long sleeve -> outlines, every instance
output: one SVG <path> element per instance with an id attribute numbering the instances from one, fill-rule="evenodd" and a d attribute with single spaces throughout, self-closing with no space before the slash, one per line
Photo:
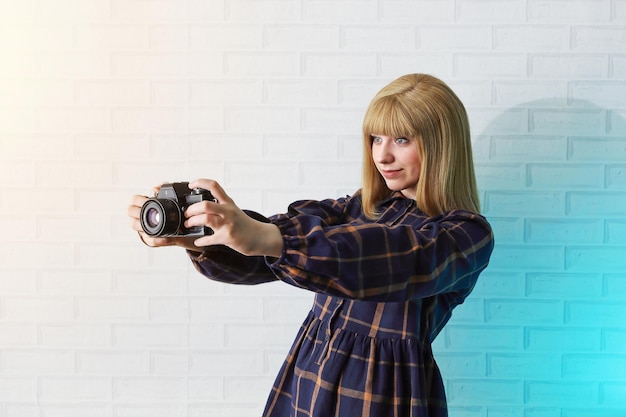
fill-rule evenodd
<path id="1" fill-rule="evenodd" d="M 472 288 L 479 273 L 486 267 L 493 248 L 493 238 L 490 226 L 482 216 L 466 211 L 459 210 L 428 218 L 413 207 L 414 201 L 396 198 L 386 212 L 392 215 L 383 215 L 377 224 L 360 218 L 345 224 L 329 225 L 319 217 L 302 211 L 293 216 L 273 219 L 283 234 L 285 246 L 281 257 L 276 260 L 268 260 L 268 264 L 278 278 L 288 283 L 314 291 L 346 298 L 374 301 L 403 301 L 446 293 L 467 292 Z"/>

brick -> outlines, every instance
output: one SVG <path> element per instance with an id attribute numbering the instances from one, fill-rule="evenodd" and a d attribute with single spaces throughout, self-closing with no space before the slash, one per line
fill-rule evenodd
<path id="1" fill-rule="evenodd" d="M 551 51 L 560 51 L 569 49 L 570 37 L 569 27 L 565 26 L 528 25 L 499 25 L 493 29 L 493 44 L 495 50 L 512 51 L 532 51 L 536 52 Z"/>
<path id="2" fill-rule="evenodd" d="M 593 189 L 600 189 L 604 188 L 605 178 L 604 174 L 605 168 L 599 164 L 592 165 L 572 164 L 530 164 L 528 167 L 528 175 L 529 185 L 535 189 L 578 189 L 582 188 Z"/>
<path id="3" fill-rule="evenodd" d="M 225 386 L 224 378 L 220 377 L 188 377 L 188 391 L 190 400 L 199 401 L 220 401 L 224 399 L 224 384 Z"/>
<path id="4" fill-rule="evenodd" d="M 6 106 L 17 107 L 39 105 L 51 105 L 60 106 L 70 105 L 74 103 L 74 84 L 69 80 L 45 80 L 31 79 L 27 80 L 11 79 L 0 79 L 0 106 Z M 7 75 L 3 67 L 3 74 Z"/>
<path id="5" fill-rule="evenodd" d="M 626 56 L 622 55 L 615 55 L 611 57 L 610 66 L 610 73 L 616 78 L 624 78 L 624 74 L 626 74 Z"/>
<path id="6" fill-rule="evenodd" d="M 603 0 L 535 0 L 530 0 L 527 6 L 527 14 L 529 22 L 538 23 L 560 23 L 571 24 L 577 22 L 588 24 L 592 22 L 608 22 L 610 11 L 610 2 Z M 593 10 L 593 13 L 584 12 Z"/>
<path id="7" fill-rule="evenodd" d="M 223 77 L 226 73 L 226 59 L 223 52 L 219 51 L 190 51 L 188 54 L 188 63 L 189 61 L 187 72 L 188 76 L 198 78 L 208 78 Z M 242 70 L 242 74 L 246 71 Z"/>
<path id="8" fill-rule="evenodd" d="M 610 108 L 621 107 L 625 104 L 623 98 L 626 93 L 626 82 L 597 82 L 574 82 L 569 85 L 568 92 L 569 99 L 575 103 L 579 101 L 583 103 L 591 102 L 595 106 Z"/>
<path id="9" fill-rule="evenodd" d="M 296 53 L 278 53 L 272 52 L 260 53 L 259 52 L 230 52 L 225 54 L 224 63 L 224 72 L 230 76 L 245 77 L 279 77 L 283 78 L 297 75 L 300 71 L 300 62 Z"/>
<path id="10" fill-rule="evenodd" d="M 81 350 L 76 352 L 76 363 L 77 370 L 80 374 L 85 375 L 113 376 L 133 374 L 134 375 L 141 375 L 149 373 L 149 360 L 148 353 L 140 351 L 102 350 Z"/>
<path id="11" fill-rule="evenodd" d="M 524 223 L 522 219 L 518 218 L 503 218 L 490 216 L 489 221 L 496 236 L 498 237 L 498 242 L 501 244 L 506 244 L 523 243 L 524 239 Z"/>
<path id="12" fill-rule="evenodd" d="M 335 25 L 300 24 L 294 25 L 280 24 L 282 25 L 265 25 L 263 29 L 263 48 L 270 50 L 306 51 L 311 50 L 329 50 L 338 49 L 340 44 L 339 28 Z"/>
<path id="13" fill-rule="evenodd" d="M 602 161 L 606 163 L 623 161 L 626 156 L 626 141 L 620 139 L 593 137 L 587 137 L 585 138 L 570 138 L 568 142 L 568 155 L 569 159 L 580 161 Z"/>
<path id="14" fill-rule="evenodd" d="M 190 0 L 188 6 L 189 12 L 188 19 L 192 22 L 220 22 L 224 21 L 225 15 L 225 4 L 222 2 L 208 2 L 201 0 Z"/>
<path id="15" fill-rule="evenodd" d="M 115 413 L 120 417 L 187 417 L 187 406 L 182 404 L 162 404 L 154 405 L 142 403 L 128 404 L 115 405 Z"/>
<path id="16" fill-rule="evenodd" d="M 304 75 L 312 77 L 343 77 L 347 76 L 354 77 L 361 77 L 372 76 L 376 74 L 376 55 L 369 53 L 305 53 L 302 58 L 302 70 Z"/>
<path id="17" fill-rule="evenodd" d="M 534 109 L 530 111 L 530 129 L 533 133 L 542 135 L 549 134 L 585 136 L 588 135 L 599 135 L 606 131 L 606 112 L 599 109 L 563 110 L 541 109 Z"/>
<path id="18" fill-rule="evenodd" d="M 149 313 L 151 322 L 186 322 L 189 315 L 189 307 L 187 297 L 151 297 L 149 301 Z"/>
<path id="19" fill-rule="evenodd" d="M 261 155 L 268 160 L 277 161 L 292 161 L 296 160 L 315 161 L 334 161 L 338 159 L 338 151 L 339 145 L 336 137 L 328 135 L 303 134 L 299 135 L 289 135 L 282 134 L 278 135 L 269 135 L 262 140 L 262 153 L 257 153 L 256 157 Z"/>
<path id="20" fill-rule="evenodd" d="M 217 320 L 219 321 L 223 320 L 238 321 L 256 320 L 262 312 L 262 307 L 261 300 L 254 299 L 250 299 L 243 301 L 239 298 L 221 297 L 222 298 L 212 297 L 193 297 L 189 299 L 190 313 L 190 321 L 195 322 L 209 322 Z"/>
<path id="21" fill-rule="evenodd" d="M 198 80 L 191 83 L 189 87 L 185 86 L 189 91 L 189 103 L 196 106 L 237 104 L 242 105 L 260 105 L 263 100 L 263 83 L 258 80 L 239 80 L 235 81 L 223 80 Z M 282 81 L 275 81 L 279 83 Z"/>
<path id="22" fill-rule="evenodd" d="M 75 302 L 78 318 L 85 320 L 96 321 L 114 321 L 141 320 L 147 318 L 147 302 L 145 298 L 139 297 L 129 297 L 113 296 L 107 297 L 83 296 L 77 298 Z"/>
<path id="23" fill-rule="evenodd" d="M 187 332 L 185 324 L 152 324 L 143 323 L 139 324 L 114 324 L 112 327 L 112 337 L 113 345 L 117 347 L 140 348 L 156 347 L 167 348 L 179 348 L 187 346 Z"/>
<path id="24" fill-rule="evenodd" d="M 530 405 L 555 406 L 562 406 L 566 403 L 569 407 L 578 406 L 584 406 L 597 403 L 597 390 L 595 382 L 565 382 L 561 380 L 557 380 L 551 381 L 548 380 L 544 381 L 534 381 L 526 383 L 526 391 L 525 396 L 526 404 Z"/>
<path id="25" fill-rule="evenodd" d="M 79 401 L 88 401 L 92 402 L 101 401 L 107 401 L 111 399 L 112 390 L 111 387 L 111 382 L 109 377 L 76 377 L 72 376 L 64 377 L 49 376 L 40 378 L 39 385 L 39 399 L 47 401 L 62 401 L 66 402 Z"/>
<path id="26" fill-rule="evenodd" d="M 189 47 L 194 50 L 257 50 L 261 49 L 263 36 L 263 27 L 259 25 L 236 25 L 230 24 L 228 25 L 194 25 L 189 27 Z"/>
<path id="27" fill-rule="evenodd" d="M 566 249 L 565 258 L 565 264 L 566 270 L 575 272 L 579 271 L 592 272 L 596 272 L 599 270 L 607 272 L 619 272 L 623 271 L 624 265 L 623 255 L 624 251 L 624 247 L 572 247 Z"/>
<path id="28" fill-rule="evenodd" d="M 416 45 L 416 34 L 414 25 L 395 25 L 387 27 L 382 25 L 372 26 L 357 26 L 347 25 L 342 27 L 341 32 L 341 49 L 347 51 L 369 51 L 373 50 L 396 51 L 411 51 L 415 49 Z"/>
<path id="29" fill-rule="evenodd" d="M 539 53 L 530 55 L 529 60 L 530 76 L 534 78 L 565 79 L 588 78 L 597 79 L 601 79 L 605 77 L 608 70 L 608 61 L 606 55 L 592 54 L 561 54 L 563 53 L 543 54 Z"/>
<path id="30" fill-rule="evenodd" d="M 524 2 L 517 0 L 510 0 L 506 1 L 492 0 L 485 1 L 475 0 L 466 0 L 459 3 L 456 10 L 456 19 L 461 22 L 482 22 L 515 23 L 524 20 L 524 10 L 525 12 Z"/>
<path id="31" fill-rule="evenodd" d="M 305 132 L 328 133 L 342 133 L 347 134 L 361 132 L 363 114 L 362 110 L 349 109 L 327 109 L 309 108 L 302 111 L 302 128 Z"/>
<path id="32" fill-rule="evenodd" d="M 108 405 L 98 404 L 63 405 L 59 404 L 46 404 L 39 407 L 39 408 L 44 415 L 51 417 L 81 417 L 87 415 L 95 417 L 105 417 L 111 415 L 112 411 L 112 407 Z"/>
<path id="33" fill-rule="evenodd" d="M 439 25 L 434 26 L 426 26 L 418 28 L 418 45 L 420 50 L 453 51 L 490 51 L 493 42 L 492 35 L 491 27 L 478 25 L 467 26 L 453 25 L 455 26 Z"/>
<path id="34" fill-rule="evenodd" d="M 527 133 L 529 125 L 528 111 L 524 109 L 509 109 L 505 110 L 501 109 L 479 108 L 470 108 L 468 111 L 468 118 L 471 120 L 472 132 L 481 132 L 482 135 L 492 135 L 496 136 L 513 134 L 517 136 Z"/>
<path id="35" fill-rule="evenodd" d="M 559 354 L 491 354 L 487 353 L 487 374 L 490 378 L 503 379 L 549 379 L 560 378 L 561 374 L 561 359 Z"/>
<path id="36" fill-rule="evenodd" d="M 563 161 L 567 158 L 566 151 L 566 143 L 564 138 L 558 137 L 529 136 L 497 136 L 492 138 L 491 153 L 491 158 L 496 161 L 502 162 L 507 161 L 558 161 Z"/>
<path id="37" fill-rule="evenodd" d="M 577 51 L 594 52 L 599 52 L 603 51 L 612 53 L 625 51 L 626 37 L 626 31 L 621 27 L 586 26 L 576 26 L 572 28 L 572 49 Z"/>
<path id="38" fill-rule="evenodd" d="M 115 159 L 116 162 L 131 160 L 135 161 L 143 159 L 148 159 L 150 155 L 150 146 L 148 137 L 142 133 L 134 135 L 132 134 L 99 134 L 77 134 L 74 139 L 73 148 L 77 158 L 83 161 L 100 160 L 111 160 Z"/>
<path id="39" fill-rule="evenodd" d="M 105 78 L 111 76 L 111 66 L 112 60 L 110 54 L 102 52 L 81 52 L 69 53 L 41 52 L 37 67 L 39 71 L 45 71 L 46 77 L 57 77 L 61 78 L 66 77 L 79 78 L 88 77 Z"/>
<path id="40" fill-rule="evenodd" d="M 363 24 L 365 22 L 375 22 L 378 13 L 376 1 L 368 0 L 364 1 L 360 0 L 345 0 L 337 1 L 322 0 L 318 1 L 307 1 L 302 4 L 302 18 L 304 22 L 317 22 L 342 24 L 355 23 Z"/>
<path id="41" fill-rule="evenodd" d="M 525 187 L 526 177 L 526 171 L 524 166 L 520 164 L 513 164 L 475 163 L 475 172 L 479 189 L 484 190 L 519 189 Z"/>
<path id="42" fill-rule="evenodd" d="M 255 404 L 262 404 L 266 402 L 267 394 L 272 389 L 273 377 L 247 377 L 243 378 L 239 377 L 233 378 L 226 378 L 224 386 L 225 398 L 228 401 L 242 402 L 244 398 L 246 403 Z"/>
<path id="43" fill-rule="evenodd" d="M 74 249 L 72 243 L 44 243 L 40 242 L 34 243 L 14 242 L 10 244 L 5 243 L 0 246 L 0 263 L 3 267 L 16 268 L 22 268 L 26 265 L 31 268 L 41 268 L 70 267 L 74 265 L 75 261 Z"/>
<path id="44" fill-rule="evenodd" d="M 92 269 L 88 270 L 64 269 L 55 269 L 49 270 L 41 271 L 39 275 L 39 284 L 38 289 L 41 294 L 62 294 L 73 291 L 77 294 L 82 293 L 101 294 L 110 293 L 111 289 L 111 284 L 110 273 L 105 270 Z"/>
<path id="45" fill-rule="evenodd" d="M 304 81 L 296 80 L 270 80 L 265 83 L 265 100 L 268 104 L 275 105 L 319 105 L 321 104 L 333 106 L 337 103 L 337 90 L 336 83 L 328 80 L 308 80 Z"/>
<path id="46" fill-rule="evenodd" d="M 141 24 L 108 24 L 91 24 L 87 25 L 83 24 L 75 26 L 73 31 L 74 35 L 74 47 L 81 50 L 127 50 L 146 49 L 150 46 L 149 39 L 149 33 L 145 26 Z M 75 1 L 73 3 L 80 3 Z"/>
<path id="47" fill-rule="evenodd" d="M 39 326 L 38 334 L 41 341 L 41 345 L 47 347 L 55 347 L 76 348 L 109 346 L 111 338 L 109 325 L 105 324 L 77 324 L 67 323 L 57 324 L 52 323 L 48 324 L 43 324 Z"/>
<path id="48" fill-rule="evenodd" d="M 565 82 L 558 80 L 552 81 L 498 81 L 494 83 L 494 103 L 500 106 L 522 106 L 531 108 L 536 107 L 561 107 L 567 105 L 568 88 Z"/>
<path id="49" fill-rule="evenodd" d="M 521 402 L 523 398 L 523 385 L 521 381 L 499 380 L 470 380 L 454 379 L 448 381 L 447 388 L 447 393 L 448 400 L 451 405 L 482 405 L 489 404 L 490 406 L 515 403 Z"/>
<path id="50" fill-rule="evenodd" d="M 186 126 L 187 118 L 187 114 L 184 109 L 176 108 L 116 108 L 112 110 L 112 127 L 114 131 L 125 133 L 142 133 L 149 132 L 170 133 L 184 131 Z"/>
<path id="51" fill-rule="evenodd" d="M 182 401 L 187 399 L 187 382 L 185 378 L 179 377 L 121 377 L 115 379 L 113 383 L 113 398 L 118 401 L 124 402 L 151 401 L 163 402 Z"/>
<path id="52" fill-rule="evenodd" d="M 604 278 L 604 288 L 605 296 L 609 298 L 620 299 L 626 299 L 626 281 L 623 275 L 619 274 L 607 274 Z"/>
<path id="53" fill-rule="evenodd" d="M 512 325 L 537 324 L 551 325 L 563 323 L 564 319 L 563 308 L 563 303 L 559 301 L 523 299 L 519 300 L 490 299 L 485 301 L 485 322 Z"/>
<path id="54" fill-rule="evenodd" d="M 359 188 L 360 180 L 360 164 L 354 163 L 344 162 L 341 166 L 333 165 L 326 163 L 306 163 L 301 165 L 301 184 L 305 186 L 312 186 L 316 185 L 321 186 L 351 186 L 355 189 Z"/>
<path id="55" fill-rule="evenodd" d="M 610 190 L 626 190 L 626 165 L 607 165 L 605 169 L 606 169 L 606 188 Z"/>
<path id="56" fill-rule="evenodd" d="M 441 78 L 450 77 L 454 74 L 453 63 L 454 55 L 451 53 L 432 53 L 419 51 L 418 53 L 390 53 L 380 54 L 379 63 L 380 70 L 378 76 L 382 77 L 386 80 L 393 79 L 401 75 L 409 73 L 415 73 L 417 68 L 422 73 L 438 74 Z"/>
<path id="57" fill-rule="evenodd" d="M 524 278 L 522 273 L 513 273 L 509 271 L 503 273 L 491 272 L 488 270 L 481 274 L 473 291 L 473 296 L 486 298 L 491 297 L 521 297 L 524 293 Z"/>
<path id="58" fill-rule="evenodd" d="M 269 132 L 282 133 L 297 129 L 300 116 L 297 109 L 281 107 L 265 107 L 261 108 L 241 107 L 232 107 L 225 110 L 225 128 L 227 132 L 256 133 Z"/>
<path id="59" fill-rule="evenodd" d="M 598 274 L 547 273 L 539 273 L 535 274 L 528 274 L 526 280 L 526 293 L 528 297 L 553 298 L 555 294 L 559 294 L 564 298 L 570 299 L 591 298 L 598 298 L 602 296 L 602 289 L 603 283 L 602 276 Z"/>
<path id="60" fill-rule="evenodd" d="M 486 358 L 484 353 L 438 353 L 436 357 L 438 365 L 442 374 L 446 379 L 467 377 L 474 378 L 479 375 L 483 377 L 487 375 L 486 370 Z"/>
<path id="61" fill-rule="evenodd" d="M 624 411 L 623 393 L 626 389 L 626 385 L 622 382 L 613 382 L 611 383 L 604 383 L 600 384 L 600 395 L 601 401 L 603 406 L 614 407 L 620 407 L 615 410 L 614 414 L 618 415 Z"/>
<path id="62" fill-rule="evenodd" d="M 190 104 L 190 96 L 195 89 L 190 88 L 190 83 L 186 81 L 163 81 L 162 80 L 150 82 L 150 103 L 159 106 L 182 106 Z"/>
<path id="63" fill-rule="evenodd" d="M 594 327 L 556 326 L 529 326 L 525 331 L 525 348 L 529 351 L 536 351 L 551 352 L 560 351 L 563 346 L 567 346 L 567 352 L 596 352 L 600 351 L 601 345 L 601 336 L 600 329 Z"/>
<path id="64" fill-rule="evenodd" d="M 140 77 L 180 77 L 187 76 L 189 68 L 192 68 L 186 55 L 178 53 L 159 53 L 155 52 L 151 53 L 139 52 L 116 52 L 112 54 L 111 61 L 112 75 L 118 77 L 125 77 L 129 78 Z"/>
<path id="65" fill-rule="evenodd" d="M 246 164 L 233 162 L 227 166 L 225 176 L 225 185 L 230 188 L 235 187 L 251 187 L 260 186 L 268 184 L 275 184 L 284 187 L 296 186 L 299 182 L 298 175 L 293 175 L 299 171 L 294 164 L 285 162 L 276 164 L 272 167 L 262 164 L 256 164 L 252 163 Z"/>
<path id="66" fill-rule="evenodd" d="M 32 347 L 36 346 L 38 341 L 37 328 L 34 324 L 26 324 L 4 323 L 0 325 L 0 345 L 5 351 L 7 347 Z"/>
<path id="67" fill-rule="evenodd" d="M 191 108 L 188 113 L 188 123 L 189 131 L 193 133 L 206 132 L 218 132 L 223 130 L 224 126 L 224 114 L 221 108 L 213 107 L 198 107 L 196 108 Z"/>
<path id="68" fill-rule="evenodd" d="M 564 251 L 561 247 L 555 246 L 523 245 L 502 245 L 495 248 L 490 261 L 490 266 L 491 270 L 533 271 L 560 271 L 564 269 L 565 265 L 565 259 Z"/>
<path id="69" fill-rule="evenodd" d="M 78 103 L 85 105 L 118 105 L 122 106 L 133 105 L 148 105 L 150 101 L 150 90 L 149 83 L 143 80 L 139 81 L 112 81 L 103 79 L 101 80 L 87 80 L 77 82 L 76 88 L 77 92 L 76 94 Z"/>
<path id="70" fill-rule="evenodd" d="M 155 352 L 150 355 L 150 367 L 152 375 L 167 376 L 179 376 L 186 375 L 189 368 L 188 351 L 184 350 L 185 351 L 171 351 Z"/>
<path id="71" fill-rule="evenodd" d="M 263 356 L 262 352 L 256 349 L 243 351 L 230 349 L 226 351 L 196 351 L 192 353 L 190 365 L 190 375 L 195 376 L 215 376 L 219 375 L 238 376 L 258 376 L 262 374 L 263 370 Z"/>
<path id="72" fill-rule="evenodd" d="M 597 301 L 572 301 L 566 303 L 566 322 L 575 325 L 583 325 L 600 327 L 613 326 L 623 326 L 623 319 L 622 315 L 623 303 L 612 301 L 605 301 L 599 304 Z"/>
<path id="73" fill-rule="evenodd" d="M 560 192 L 538 191 L 532 191 L 488 191 L 484 205 L 486 212 L 492 215 L 513 217 L 517 215 L 534 216 L 538 215 L 545 216 L 556 216 L 564 214 L 565 210 L 565 197 Z"/>
<path id="74" fill-rule="evenodd" d="M 112 0 L 90 0 L 88 3 L 80 0 L 61 0 L 55 4 L 39 4 L 38 12 L 41 19 L 53 21 L 83 21 L 87 20 L 92 21 L 108 21 L 111 16 L 111 10 Z"/>
<path id="75" fill-rule="evenodd" d="M 37 401 L 39 397 L 37 378 L 34 377 L 10 376 L 3 375 L 0 379 L 0 398 L 5 404 L 11 402 L 28 402 L 32 403 Z"/>
<path id="76" fill-rule="evenodd" d="M 68 162 L 40 162 L 37 168 L 37 184 L 44 187 L 52 187 L 61 185 L 90 186 L 110 186 L 112 181 L 113 173 L 113 165 L 109 162 L 92 162 L 88 164 L 83 164 Z"/>
<path id="77" fill-rule="evenodd" d="M 527 219 L 525 226 L 525 242 L 541 244 L 569 244 L 572 242 L 576 242 L 580 244 L 593 244 L 602 243 L 604 239 L 603 221 L 591 219 L 579 220 L 558 218 L 560 219 Z"/>
<path id="78" fill-rule="evenodd" d="M 608 125 L 608 129 L 607 133 L 611 136 L 623 136 L 626 132 L 626 112 L 619 110 L 609 110 Z"/>
<path id="79" fill-rule="evenodd" d="M 227 21 L 241 22 L 239 21 L 249 22 L 251 21 L 255 23 L 262 22 L 274 23 L 277 22 L 289 22 L 298 21 L 300 16 L 298 4 L 287 0 L 273 0 L 265 1 L 261 3 L 254 0 L 231 0 L 225 6 L 225 13 Z"/>
<path id="80" fill-rule="evenodd" d="M 445 347 L 445 351 L 460 351 L 464 352 L 471 351 L 517 351 L 521 350 L 523 343 L 523 335 L 520 327 L 508 326 L 504 326 L 492 325 L 488 327 L 484 326 L 477 326 L 448 324 L 443 331 L 443 335 L 440 336 L 443 340 Z"/>
<path id="81" fill-rule="evenodd" d="M 508 53 L 504 54 L 484 53 L 455 53 L 454 60 L 455 75 L 458 77 L 475 78 L 493 78 L 500 79 L 505 78 L 526 77 L 527 68 L 527 57 L 522 54 L 518 54 Z"/>
<path id="82" fill-rule="evenodd" d="M 226 335 L 226 346 L 241 347 L 277 347 L 290 346 L 296 334 L 292 326 L 280 324 L 265 324 L 252 322 L 247 324 L 235 323 L 227 323 L 225 327 Z M 304 318 L 306 314 L 299 317 Z"/>
<path id="83" fill-rule="evenodd" d="M 397 0 L 399 1 L 384 2 L 379 5 L 379 19 L 381 22 L 394 24 L 398 22 L 431 24 L 436 23 L 450 23 L 454 21 L 455 17 L 455 1 L 447 0 L 442 1 L 436 0 L 405 1 Z"/>
<path id="84" fill-rule="evenodd" d="M 606 352 L 613 353 L 617 353 L 621 354 L 626 353 L 626 329 L 621 328 L 617 329 L 607 329 L 603 330 L 603 347 Z"/>
<path id="85" fill-rule="evenodd" d="M 605 381 L 606 380 L 622 380 L 626 366 L 626 355 L 622 355 L 574 354 L 565 354 L 563 357 L 563 377 L 570 379 L 581 379 L 586 380 L 593 379 Z"/>
<path id="86" fill-rule="evenodd" d="M 148 295 L 184 295 L 186 289 L 184 280 L 181 280 L 180 271 L 172 269 L 159 269 L 159 272 L 142 270 L 136 271 L 132 271 L 126 270 L 114 272 L 112 280 L 112 291 L 119 294 Z"/>
<path id="87" fill-rule="evenodd" d="M 151 50 L 172 51 L 186 50 L 190 44 L 190 33 L 191 29 L 187 26 L 175 24 L 156 24 L 149 27 L 149 47 Z"/>
<path id="88" fill-rule="evenodd" d="M 38 285 L 37 280 L 37 271 L 35 268 L 27 269 L 22 266 L 13 268 L 3 265 L 2 271 L 4 272 L 0 276 L 0 289 L 4 294 L 17 293 L 36 293 Z"/>
<path id="89" fill-rule="evenodd" d="M 91 108 L 87 107 L 83 108 L 59 108 L 61 107 L 49 108 L 38 108 L 37 121 L 39 129 L 49 132 L 67 132 L 74 131 L 83 132 L 106 131 L 110 129 L 110 114 L 106 109 L 97 107 Z"/>
<path id="90" fill-rule="evenodd" d="M 310 306 L 309 297 L 302 296 L 290 297 L 266 296 L 263 299 L 263 313 L 262 318 L 264 323 L 286 323 L 284 322 L 299 324 L 308 313 Z"/>

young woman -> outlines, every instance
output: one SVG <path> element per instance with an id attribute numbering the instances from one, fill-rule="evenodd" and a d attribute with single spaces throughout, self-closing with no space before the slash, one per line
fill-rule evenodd
<path id="1" fill-rule="evenodd" d="M 219 202 L 201 202 L 188 207 L 186 225 L 212 227 L 215 234 L 198 238 L 150 238 L 140 230 L 139 209 L 147 197 L 135 196 L 129 210 L 134 227 L 148 246 L 178 245 L 185 248 L 198 271 L 209 278 L 229 283 L 254 284 L 277 280 L 316 292 L 315 300 L 280 371 L 266 405 L 265 417 L 308 416 L 385 416 L 442 417 L 448 415 L 443 383 L 430 346 L 450 317 L 453 308 L 463 302 L 472 290 L 480 273 L 487 265 L 494 245 L 491 227 L 479 211 L 467 116 L 461 101 L 444 82 L 426 74 L 411 74 L 391 82 L 375 96 L 366 112 L 363 125 L 364 160 L 363 185 L 353 196 L 334 200 L 294 202 L 286 213 L 267 218 L 240 210 L 215 180 L 200 179 L 190 183 L 188 187 L 208 189 Z"/>

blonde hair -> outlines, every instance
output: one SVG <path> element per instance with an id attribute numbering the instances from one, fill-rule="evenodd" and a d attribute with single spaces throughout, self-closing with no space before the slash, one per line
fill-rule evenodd
<path id="1" fill-rule="evenodd" d="M 442 81 L 432 76 L 424 74 L 409 74 L 396 79 L 379 91 L 372 100 L 365 114 L 363 125 L 363 138 L 364 150 L 362 199 L 364 213 L 369 218 L 375 219 L 381 214 L 376 212 L 376 204 L 393 194 L 376 168 L 372 156 L 372 134 L 416 138 L 421 162 L 421 167 L 416 196 L 417 206 L 429 216 L 456 209 L 464 209 L 479 213 L 480 206 L 475 177 L 471 146 L 469 123 L 465 108 L 455 93 Z"/>

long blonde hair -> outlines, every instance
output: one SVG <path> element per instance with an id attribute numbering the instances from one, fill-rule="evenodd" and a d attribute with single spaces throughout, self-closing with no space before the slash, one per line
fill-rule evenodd
<path id="1" fill-rule="evenodd" d="M 416 196 L 417 205 L 422 211 L 431 216 L 454 209 L 464 209 L 479 213 L 480 209 L 472 156 L 469 122 L 465 108 L 455 93 L 442 81 L 432 76 L 424 74 L 409 74 L 396 79 L 379 91 L 372 100 L 365 114 L 363 125 L 363 138 L 364 150 L 362 199 L 364 212 L 367 217 L 374 219 L 380 215 L 376 210 L 377 203 L 391 195 L 391 191 L 378 171 L 372 157 L 372 134 L 416 138 L 421 162 L 421 167 Z"/>

